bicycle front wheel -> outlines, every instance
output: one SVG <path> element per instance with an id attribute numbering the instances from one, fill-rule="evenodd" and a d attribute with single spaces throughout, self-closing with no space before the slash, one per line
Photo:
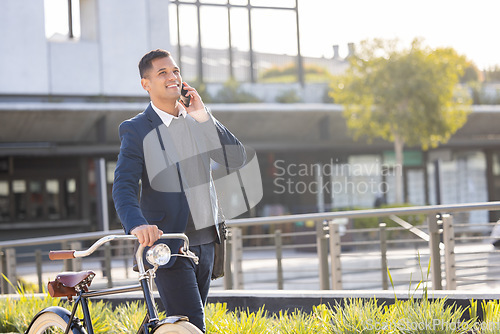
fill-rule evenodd
<path id="1" fill-rule="evenodd" d="M 27 334 L 35 334 L 64 333 L 67 326 L 67 322 L 57 314 L 52 312 L 47 312 L 42 314 L 35 319 L 31 325 Z"/>
<path id="2" fill-rule="evenodd" d="M 181 321 L 171 324 L 164 324 L 157 328 L 154 332 L 154 334 L 200 334 L 202 333 L 197 327 L 190 323 L 186 321 Z"/>

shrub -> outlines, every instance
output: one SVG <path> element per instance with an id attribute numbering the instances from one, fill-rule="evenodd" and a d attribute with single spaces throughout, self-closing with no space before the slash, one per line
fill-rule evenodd
<path id="1" fill-rule="evenodd" d="M 281 103 L 296 103 L 301 102 L 301 98 L 300 97 L 294 89 L 290 89 L 290 90 L 285 91 L 276 97 L 276 102 Z"/>
<path id="2" fill-rule="evenodd" d="M 315 306 L 310 314 L 297 309 L 292 312 L 282 311 L 275 315 L 269 315 L 262 306 L 258 311 L 241 310 L 229 311 L 225 303 L 209 304 L 206 308 L 207 333 L 228 334 L 239 333 L 252 334 L 257 333 L 306 334 L 310 333 L 321 334 L 333 333 L 422 334 L 428 333 L 437 334 L 491 334 L 499 332 L 498 321 L 500 314 L 500 301 L 483 301 L 481 305 L 484 316 L 481 323 L 477 318 L 477 302 L 471 299 L 469 310 L 470 321 L 461 321 L 465 308 L 445 304 L 446 299 L 429 300 L 426 287 L 424 283 L 423 296 L 417 299 L 412 294 L 408 300 L 399 300 L 395 297 L 395 303 L 391 305 L 380 304 L 376 298 L 367 299 L 357 298 L 346 299 L 332 307 L 324 305 Z M 58 298 L 52 298 L 47 294 L 42 298 L 28 294 L 19 285 L 17 289 L 18 298 L 8 298 L 0 299 L 0 332 L 24 332 L 35 314 L 45 307 L 53 306 L 72 307 L 69 303 Z M 109 303 L 99 301 L 89 303 L 95 333 L 135 333 L 146 312 L 143 302 L 137 301 L 120 305 L 113 309 Z M 415 290 L 423 284 L 421 280 Z M 166 316 L 160 313 L 160 318 Z"/>
<path id="3" fill-rule="evenodd" d="M 380 220 L 376 217 L 369 217 L 365 218 L 364 217 L 360 218 L 353 218 L 353 228 L 357 229 L 370 228 L 378 228 Z M 424 215 L 401 215 L 397 216 L 409 223 L 415 226 L 421 224 L 425 222 L 426 216 Z M 391 208 L 410 207 L 413 205 L 406 203 L 401 204 L 384 204 L 379 208 Z M 386 222 L 388 227 L 399 227 L 400 225 L 394 222 L 388 218 L 383 218 L 384 222 Z M 366 208 L 349 208 L 349 210 L 362 210 Z"/>
<path id="4" fill-rule="evenodd" d="M 264 82 L 288 82 L 288 83 L 297 81 L 298 73 L 298 68 L 296 63 L 292 63 L 282 66 L 274 66 L 270 68 L 265 70 L 261 73 L 259 77 L 259 81 Z M 304 64 L 304 70 L 305 80 L 308 82 L 327 82 L 331 80 L 331 75 L 327 69 L 323 67 L 313 64 Z"/>
<path id="5" fill-rule="evenodd" d="M 218 92 L 212 102 L 221 103 L 256 103 L 261 101 L 257 97 L 250 93 L 246 92 L 241 89 L 240 85 L 237 81 L 233 79 L 229 79 L 224 85 L 222 89 Z"/>
<path id="6" fill-rule="evenodd" d="M 40 310 L 52 306 L 60 306 L 67 307 L 68 303 L 59 298 L 53 298 L 44 291 L 45 295 L 43 298 L 34 295 L 33 293 L 29 294 L 24 288 L 25 283 L 19 282 L 17 288 L 2 274 L 3 278 L 13 287 L 15 288 L 18 296 L 18 298 L 8 297 L 0 299 L 0 332 L 16 332 L 21 333 L 25 331 L 33 318 Z"/>

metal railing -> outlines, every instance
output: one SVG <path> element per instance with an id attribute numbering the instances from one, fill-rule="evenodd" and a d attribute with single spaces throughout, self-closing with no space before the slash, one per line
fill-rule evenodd
<path id="1" fill-rule="evenodd" d="M 292 275 L 302 286 L 314 281 L 319 283 L 313 288 L 326 289 L 341 289 L 353 284 L 358 279 L 362 284 L 368 276 L 371 284 L 387 290 L 389 284 L 388 271 L 396 284 L 399 276 L 411 266 L 417 268 L 430 258 L 430 272 L 433 289 L 457 289 L 457 283 L 466 284 L 495 281 L 494 275 L 496 267 L 500 268 L 500 259 L 496 264 L 495 251 L 492 246 L 474 252 L 457 250 L 457 243 L 472 242 L 477 246 L 490 237 L 486 233 L 470 235 L 471 227 L 481 227 L 488 232 L 493 224 L 466 224 L 453 222 L 453 213 L 480 210 L 490 211 L 500 210 L 500 202 L 477 203 L 363 210 L 227 220 L 230 231 L 227 250 L 226 272 L 223 287 L 227 289 L 242 289 L 248 286 L 245 280 L 249 275 L 265 277 L 267 287 L 283 290 Z M 80 249 L 82 240 L 95 240 L 108 234 L 122 234 L 122 229 L 106 232 L 97 232 L 0 242 L 0 271 L 13 283 L 16 279 L 16 268 L 21 256 L 35 259 L 39 287 L 42 288 L 43 257 L 40 250 L 16 256 L 16 248 L 29 246 L 33 251 L 37 246 L 53 244 L 55 249 Z M 107 286 L 114 286 L 111 273 L 113 260 L 122 260 L 125 268 L 129 267 L 133 247 L 130 243 L 107 248 L 99 259 L 106 274 Z M 341 230 L 341 226 L 348 219 L 364 218 L 377 217 L 381 220 L 396 222 L 399 227 L 387 227 L 383 221 L 378 228 Z M 261 276 L 263 259 L 250 260 L 244 257 L 252 253 L 265 252 L 272 253 L 272 259 L 267 259 L 266 272 Z M 284 230 L 290 223 L 314 222 L 314 229 L 300 232 Z M 402 215 L 426 215 L 426 225 L 414 226 L 401 219 Z M 294 268 L 295 272 L 289 269 L 290 255 L 304 259 L 307 268 Z M 64 270 L 80 270 L 81 259 L 65 260 Z M 415 247 L 416 252 L 407 251 L 405 260 L 401 261 L 401 247 L 396 250 L 391 250 L 396 244 Z M 261 226 L 270 229 L 265 233 L 244 234 L 245 227 Z M 351 264 L 365 258 L 370 254 L 370 266 L 356 267 Z M 1 293 L 13 293 L 12 287 L 3 281 Z M 244 246 L 256 240 L 260 241 L 258 246 Z M 399 239 L 394 239 L 389 236 L 394 233 L 399 233 Z M 486 253 L 488 260 L 478 262 Z M 259 279 L 253 279 L 252 285 L 259 283 Z M 364 238 L 354 237 L 360 234 L 365 234 Z M 380 265 L 371 266 L 373 260 Z M 476 277 L 478 272 L 482 272 L 481 277 Z M 317 254 L 311 254 L 310 250 L 315 250 Z M 456 230 L 461 235 L 457 239 Z"/>
<path id="2" fill-rule="evenodd" d="M 500 202 L 476 203 L 426 206 L 333 212 L 241 219 L 228 221 L 228 225 L 231 229 L 232 235 L 230 239 L 231 249 L 231 270 L 225 282 L 224 288 L 244 289 L 242 264 L 243 260 L 243 253 L 252 249 L 243 247 L 244 237 L 241 232 L 243 227 L 314 221 L 316 228 L 314 233 L 316 241 L 315 245 L 317 253 L 319 285 L 319 289 L 342 289 L 342 276 L 346 270 L 342 270 L 341 259 L 349 255 L 341 251 L 343 246 L 380 245 L 380 268 L 381 288 L 388 289 L 388 274 L 389 266 L 387 262 L 387 244 L 404 242 L 414 244 L 420 243 L 426 245 L 430 264 L 430 271 L 432 288 L 438 290 L 443 289 L 443 279 L 447 289 L 456 289 L 457 280 L 468 280 L 464 277 L 457 277 L 453 213 L 481 210 L 491 211 L 500 209 Z M 339 219 L 369 218 L 368 217 L 388 218 L 403 226 L 399 228 L 386 228 L 383 223 L 378 229 L 350 230 L 346 232 L 359 233 L 370 231 L 377 231 L 379 236 L 378 240 L 351 242 L 342 242 L 339 229 Z M 426 215 L 426 226 L 417 228 L 397 217 L 401 215 Z M 386 232 L 404 229 L 416 237 L 408 240 L 387 240 Z M 282 288 L 283 282 L 278 278 L 283 277 L 282 264 L 283 259 L 277 256 L 276 262 L 277 274 L 276 288 Z M 278 256 L 286 246 L 281 243 L 280 239 L 283 235 L 278 234 L 276 252 Z M 421 258 L 413 255 L 417 266 L 422 266 L 426 259 L 425 248 Z M 479 241 L 489 239 L 489 234 L 466 239 Z M 460 228 L 471 228 L 479 225 L 460 224 Z M 488 250 L 487 253 L 494 254 L 495 250 Z M 491 223 L 483 226 L 491 226 Z M 300 245 L 306 247 L 311 245 Z"/>
<path id="3" fill-rule="evenodd" d="M 105 231 L 72 234 L 47 237 L 34 238 L 0 242 L 0 271 L 12 284 L 8 284 L 7 280 L 2 280 L 0 286 L 0 290 L 2 294 L 14 292 L 14 287 L 17 277 L 16 269 L 18 264 L 18 260 L 22 258 L 29 258 L 34 259 L 38 286 L 40 292 L 43 291 L 43 285 L 45 284 L 42 279 L 44 257 L 48 258 L 48 254 L 43 254 L 41 249 L 34 246 L 54 245 L 54 250 L 61 249 L 73 249 L 78 250 L 82 248 L 82 241 L 93 241 L 105 236 L 115 234 L 123 234 L 123 230 L 111 230 L 104 232 Z M 97 259 L 102 260 L 102 268 L 103 272 L 107 278 L 107 287 L 113 287 L 112 270 L 112 258 L 123 260 L 123 265 L 127 267 L 131 262 L 133 255 L 133 242 L 129 241 L 120 241 L 118 246 L 104 245 L 102 255 Z M 63 271 L 81 271 L 82 259 L 73 259 L 63 261 Z M 17 254 L 16 249 L 21 247 L 29 247 L 33 249 L 32 252 Z M 112 255 L 112 251 L 116 249 L 119 255 Z"/>

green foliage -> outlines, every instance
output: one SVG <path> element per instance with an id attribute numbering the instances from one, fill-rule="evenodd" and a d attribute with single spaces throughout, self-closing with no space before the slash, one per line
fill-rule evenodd
<path id="1" fill-rule="evenodd" d="M 290 314 L 286 311 L 280 311 L 276 318 L 277 322 L 276 329 L 278 333 L 287 334 L 299 334 L 320 333 L 321 329 L 320 324 L 315 318 L 299 310 L 295 310 Z"/>
<path id="2" fill-rule="evenodd" d="M 270 321 L 267 314 L 263 307 L 256 312 L 251 312 L 247 310 L 237 310 L 234 312 L 229 312 L 226 303 L 218 303 L 216 304 L 207 305 L 206 310 L 206 319 L 207 333 L 229 334 L 250 333 L 273 333 L 272 328 L 274 324 L 272 320 Z"/>
<path id="3" fill-rule="evenodd" d="M 132 334 L 137 332 L 137 330 L 142 323 L 146 313 L 146 308 L 145 304 L 141 301 L 135 301 L 127 303 L 118 305 L 112 312 L 106 312 L 106 319 L 104 322 L 108 323 L 110 328 L 108 333 L 128 333 Z M 160 319 L 165 318 L 165 313 L 160 311 L 159 315 Z"/>
<path id="4" fill-rule="evenodd" d="M 127 304 L 121 304 L 115 308 L 115 312 L 121 315 L 120 317 L 113 317 L 112 322 L 112 328 L 118 333 L 136 333 L 136 332 L 143 320 L 146 313 L 146 308 L 144 303 L 137 301 L 126 303 Z"/>
<path id="5" fill-rule="evenodd" d="M 259 82 L 274 83 L 288 83 L 297 82 L 298 78 L 298 68 L 296 63 L 291 63 L 284 66 L 274 66 L 262 72 L 259 77 Z M 327 69 L 323 67 L 313 64 L 304 64 L 304 74 L 306 82 L 327 82 L 331 79 L 331 75 Z"/>
<path id="6" fill-rule="evenodd" d="M 353 227 L 356 229 L 371 228 L 375 228 L 379 226 L 380 221 L 378 217 L 363 217 L 359 218 L 353 218 Z M 425 215 L 399 215 L 398 217 L 415 226 L 421 224 L 425 221 L 426 217 Z M 401 204 L 384 204 L 379 208 L 390 208 L 411 207 L 412 205 L 408 203 L 403 203 Z M 400 227 L 400 225 L 391 220 L 387 218 L 382 221 L 387 224 L 387 227 Z M 354 210 L 360 210 L 364 208 L 355 208 Z"/>
<path id="7" fill-rule="evenodd" d="M 423 298 L 418 300 L 412 299 L 404 301 L 400 301 L 387 307 L 385 311 L 389 313 L 395 321 L 394 326 L 399 329 L 398 333 L 411 334 L 463 334 L 468 333 L 472 329 L 473 321 L 461 321 L 461 317 L 464 311 L 461 307 L 457 307 L 454 305 L 445 305 L 446 299 L 442 298 L 431 301 L 426 298 Z"/>
<path id="8" fill-rule="evenodd" d="M 397 41 L 386 41 L 377 39 L 371 42 L 367 41 L 362 43 L 358 56 L 350 58 L 350 66 L 345 75 L 337 77 L 331 85 L 331 95 L 336 101 L 344 106 L 344 114 L 348 127 L 355 139 L 365 137 L 369 140 L 377 137 L 394 142 L 399 140 L 404 144 L 412 146 L 420 145 L 424 150 L 447 142 L 453 133 L 465 124 L 471 100 L 465 92 L 459 89 L 458 84 L 467 64 L 465 57 L 459 55 L 451 48 L 430 49 L 422 46 L 420 40 L 414 40 L 409 49 L 399 50 Z"/>
<path id="9" fill-rule="evenodd" d="M 446 299 L 429 300 L 426 284 L 421 280 L 414 291 L 424 284 L 422 298 L 414 298 L 414 294 L 410 295 L 408 300 L 395 299 L 395 303 L 390 305 L 381 304 L 375 299 L 350 298 L 332 307 L 323 304 L 313 307 L 311 314 L 298 310 L 292 312 L 282 311 L 275 315 L 268 314 L 263 307 L 255 312 L 244 310 L 229 311 L 225 303 L 210 304 L 206 306 L 207 333 L 228 334 L 239 333 L 252 334 L 257 333 L 306 334 L 310 333 L 321 334 L 337 333 L 418 334 L 432 333 L 437 334 L 487 334 L 498 333 L 499 329 L 494 327 L 500 317 L 500 301 L 483 301 L 481 306 L 484 314 L 483 322 L 477 321 L 477 302 L 472 299 L 468 310 L 471 320 L 465 322 L 460 320 L 466 310 L 459 306 L 445 304 Z M 52 298 L 47 295 L 42 298 L 28 294 L 21 288 L 17 288 L 18 298 L 0 298 L 0 332 L 24 332 L 34 315 L 45 307 L 54 306 L 71 307 L 69 303 L 58 298 Z M 110 304 L 100 301 L 89 304 L 96 333 L 135 333 L 146 311 L 142 302 L 132 302 L 120 305 L 113 310 Z M 430 271 L 429 266 L 427 272 L 427 280 Z M 160 314 L 161 319 L 166 315 Z"/>
<path id="10" fill-rule="evenodd" d="M 480 71 L 474 63 L 470 62 L 468 62 L 464 70 L 464 72 L 460 79 L 461 84 L 462 83 L 466 83 L 477 82 L 481 81 L 482 77 L 482 75 Z"/>
<path id="11" fill-rule="evenodd" d="M 228 319 L 227 315 L 228 311 L 226 303 L 217 303 L 215 304 L 208 304 L 205 309 L 206 323 L 206 327 L 207 333 L 223 333 L 222 330 L 228 327 Z"/>
<path id="12" fill-rule="evenodd" d="M 394 143 L 397 165 L 403 166 L 403 146 L 420 146 L 425 150 L 447 142 L 453 134 L 465 124 L 470 109 L 471 99 L 468 92 L 458 85 L 467 65 L 467 60 L 451 48 L 442 48 L 432 49 L 422 46 L 421 40 L 415 39 L 410 48 L 401 50 L 396 40 L 377 40 L 362 42 L 360 51 L 349 59 L 350 65 L 345 74 L 334 79 L 330 87 L 332 96 L 336 102 L 344 106 L 343 114 L 350 132 L 354 139 L 366 138 L 369 143 L 375 138 L 380 138 Z M 396 202 L 402 202 L 402 173 L 397 173 L 395 194 Z"/>
<path id="13" fill-rule="evenodd" d="M 261 101 L 257 97 L 250 93 L 246 92 L 241 89 L 240 85 L 237 81 L 233 79 L 229 79 L 224 85 L 222 89 L 217 93 L 212 102 L 219 103 L 256 103 Z"/>
<path id="14" fill-rule="evenodd" d="M 208 92 L 206 83 L 203 83 L 197 80 L 187 83 L 191 86 L 195 88 L 205 104 L 213 102 L 213 100 L 212 96 Z"/>
<path id="15" fill-rule="evenodd" d="M 332 322 L 333 332 L 336 333 L 360 333 L 373 334 L 380 333 L 378 324 L 383 324 L 384 320 L 382 306 L 378 306 L 376 299 L 363 300 L 362 298 L 344 300 L 344 305 L 337 304 L 333 308 Z"/>
<path id="16" fill-rule="evenodd" d="M 21 278 L 18 278 L 17 280 L 18 290 L 24 291 L 24 293 L 37 293 L 39 288 L 37 284 L 30 282 L 27 281 Z"/>
<path id="17" fill-rule="evenodd" d="M 491 301 L 483 301 L 481 304 L 483 312 L 483 321 L 480 326 L 476 326 L 482 329 L 481 334 L 498 334 L 500 331 L 499 321 L 500 317 L 500 300 L 493 300 Z"/>
<path id="18" fill-rule="evenodd" d="M 115 315 L 111 308 L 110 302 L 96 301 L 89 300 L 89 310 L 92 317 L 92 324 L 94 329 L 94 333 L 98 334 L 105 333 L 122 333 L 121 331 L 115 332 L 113 327 L 111 324 L 111 319 Z M 83 319 L 83 313 L 80 307 L 76 315 L 81 319 Z"/>
<path id="19" fill-rule="evenodd" d="M 289 89 L 291 90 L 284 91 L 283 93 L 276 97 L 276 102 L 281 103 L 296 103 L 301 102 L 301 98 L 294 89 Z"/>
<path id="20" fill-rule="evenodd" d="M 33 318 L 39 311 L 47 307 L 54 306 L 60 306 L 67 307 L 68 303 L 63 301 L 59 298 L 54 298 L 47 294 L 42 298 L 26 291 L 23 283 L 18 283 L 17 288 L 10 282 L 6 276 L 2 274 L 3 278 L 13 287 L 15 288 L 17 296 L 13 297 L 8 297 L 0 299 L 0 332 L 16 332 L 21 333 L 25 331 Z"/>

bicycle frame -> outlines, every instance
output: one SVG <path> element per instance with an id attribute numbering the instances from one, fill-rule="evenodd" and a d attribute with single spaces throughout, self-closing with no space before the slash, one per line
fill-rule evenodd
<path id="1" fill-rule="evenodd" d="M 147 312 L 143 321 L 136 334 L 148 334 L 159 324 L 158 313 L 154 302 L 154 298 L 151 290 L 153 275 L 158 266 L 146 271 L 144 265 L 142 255 L 144 250 L 144 246 L 140 245 L 136 253 L 136 260 L 139 271 L 139 280 L 140 284 L 122 287 L 105 289 L 98 291 L 80 291 L 78 296 L 74 302 L 68 325 L 65 330 L 65 334 L 70 333 L 72 325 L 75 321 L 81 320 L 76 317 L 76 312 L 80 304 L 82 309 L 84 326 L 89 334 L 94 334 L 93 326 L 88 304 L 88 298 L 137 291 L 143 291 L 144 298 Z M 106 243 L 117 239 L 134 240 L 138 239 L 134 236 L 126 235 L 113 235 L 101 238 L 97 241 L 88 249 L 84 251 L 73 251 L 72 257 L 84 257 L 93 253 L 97 248 Z M 189 239 L 183 234 L 169 234 L 161 236 L 161 239 L 180 239 L 184 240 L 184 244 L 183 251 L 189 250 Z"/>

